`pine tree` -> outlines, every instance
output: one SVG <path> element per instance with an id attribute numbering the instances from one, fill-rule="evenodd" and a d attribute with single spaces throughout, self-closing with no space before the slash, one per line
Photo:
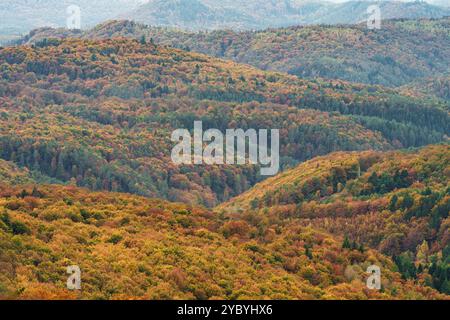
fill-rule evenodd
<path id="1" fill-rule="evenodd" d="M 414 204 L 414 200 L 410 194 L 408 193 L 404 196 L 402 206 L 403 209 L 407 209 L 411 208 Z"/>
<path id="2" fill-rule="evenodd" d="M 396 195 L 394 195 L 391 199 L 389 207 L 389 209 L 392 213 L 393 212 L 397 209 L 398 196 Z"/>
<path id="3" fill-rule="evenodd" d="M 311 251 L 311 247 L 307 245 L 305 245 L 305 254 L 309 259 L 313 259 L 313 256 Z"/>
<path id="4" fill-rule="evenodd" d="M 346 249 L 350 249 L 351 248 L 351 244 L 347 236 L 345 236 L 343 243 L 342 248 Z"/>

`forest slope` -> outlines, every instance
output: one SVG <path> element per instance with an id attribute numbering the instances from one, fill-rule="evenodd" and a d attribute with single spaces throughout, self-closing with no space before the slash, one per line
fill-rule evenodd
<path id="1" fill-rule="evenodd" d="M 338 79 L 356 82 L 394 86 L 402 85 L 429 77 L 441 77 L 447 75 L 450 69 L 450 17 L 433 20 L 422 19 L 412 20 L 384 20 L 381 30 L 368 30 L 366 24 L 354 25 L 331 25 L 294 27 L 241 32 L 233 31 L 191 32 L 160 28 L 149 27 L 129 21 L 110 21 L 84 32 L 59 29 L 43 29 L 35 30 L 21 40 L 21 43 L 34 43 L 46 37 L 80 37 L 94 39 L 117 37 L 129 37 L 139 39 L 143 36 L 157 43 L 194 51 L 255 66 L 261 69 L 291 73 L 300 77 Z"/>
<path id="2" fill-rule="evenodd" d="M 34 186 L 15 188 L 0 184 L 0 298 L 17 299 L 256 299 L 443 299 L 448 298 L 430 288 L 420 286 L 409 280 L 403 280 L 390 259 L 372 250 L 341 248 L 342 240 L 294 222 L 274 228 L 257 227 L 242 220 L 229 220 L 204 209 L 124 194 L 91 192 L 73 187 L 49 186 Z M 82 291 L 77 292 L 66 290 L 66 267 L 77 264 L 82 271 Z M 373 263 L 381 267 L 383 289 L 379 291 L 366 289 L 366 268 Z"/>
<path id="3" fill-rule="evenodd" d="M 348 239 L 344 246 L 348 247 L 367 246 L 374 248 L 385 254 L 391 255 L 405 278 L 417 279 L 446 293 L 450 293 L 450 223 L 450 146 L 443 144 L 405 152 L 395 152 L 381 153 L 370 151 L 359 153 L 335 153 L 308 161 L 295 168 L 260 183 L 247 192 L 218 207 L 217 211 L 233 217 L 245 214 L 250 221 L 257 221 L 263 219 L 277 223 L 295 220 L 338 235 L 346 235 Z"/>
<path id="4" fill-rule="evenodd" d="M 202 120 L 205 128 L 280 129 L 282 166 L 289 166 L 318 155 L 340 150 L 390 149 L 400 147 L 418 146 L 447 139 L 450 124 L 448 111 L 439 103 L 398 95 L 391 89 L 347 83 L 343 81 L 303 80 L 288 75 L 266 72 L 244 65 L 130 39 L 96 40 L 67 40 L 45 39 L 32 46 L 19 46 L 0 49 L 0 157 L 63 183 L 70 183 L 89 188 L 127 192 L 210 206 L 246 190 L 260 179 L 257 168 L 246 166 L 207 167 L 203 166 L 176 166 L 170 161 L 171 131 L 177 128 L 192 129 L 194 120 Z"/>

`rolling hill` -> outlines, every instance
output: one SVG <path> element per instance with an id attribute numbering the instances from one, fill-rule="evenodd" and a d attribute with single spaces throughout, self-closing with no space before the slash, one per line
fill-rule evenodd
<path id="1" fill-rule="evenodd" d="M 364 25 L 291 27 L 253 32 L 220 31 L 204 32 L 188 32 L 162 28 L 155 28 L 128 21 L 110 21 L 83 32 L 47 28 L 35 30 L 21 40 L 19 44 L 32 44 L 47 38 L 68 38 L 101 39 L 120 37 L 140 39 L 144 37 L 160 45 L 166 45 L 251 65 L 264 70 L 284 72 L 303 78 L 315 78 L 319 77 L 371 84 L 379 84 L 394 87 L 416 82 L 428 82 L 430 78 L 448 78 L 450 55 L 450 18 L 432 20 L 395 20 L 383 21 L 383 29 L 371 31 Z"/>
<path id="2" fill-rule="evenodd" d="M 373 248 L 392 257 L 404 278 L 415 279 L 450 294 L 449 268 L 450 250 L 449 216 L 450 208 L 450 189 L 449 180 L 450 146 L 443 144 L 405 152 L 378 153 L 371 151 L 359 153 L 336 153 L 304 162 L 295 168 L 263 181 L 241 195 L 219 206 L 216 211 L 231 217 L 245 216 L 248 221 L 269 221 L 277 225 L 295 220 L 303 225 L 321 229 L 336 235 L 346 235 L 346 247 L 356 247 L 360 245 Z"/>
<path id="3" fill-rule="evenodd" d="M 251 32 L 218 31 L 206 33 L 190 33 L 150 28 L 141 28 L 135 25 L 128 26 L 136 31 L 127 30 L 127 34 L 144 35 L 159 43 L 203 53 L 214 56 L 252 65 L 262 69 L 289 73 L 304 78 L 313 78 L 318 77 L 345 80 L 355 82 L 393 86 L 403 85 L 423 78 L 441 76 L 448 74 L 450 57 L 450 17 L 436 20 L 397 20 L 383 21 L 383 27 L 379 30 L 369 31 L 365 24 L 350 26 L 322 26 L 294 27 Z M 96 37 L 94 30 L 88 37 Z"/>
<path id="4" fill-rule="evenodd" d="M 373 250 L 361 248 L 353 249 L 342 247 L 342 239 L 297 223 L 274 226 L 257 226 L 242 220 L 228 220 L 204 209 L 124 194 L 91 192 L 73 187 L 49 186 L 34 186 L 14 188 L 1 184 L 0 192 L 0 298 L 7 299 L 227 299 L 446 299 L 446 296 L 412 281 L 402 279 L 391 259 Z M 366 270 L 371 263 L 381 266 L 383 291 L 368 290 L 365 284 Z M 75 292 L 66 289 L 66 268 L 70 265 L 78 265 L 82 271 L 82 291 Z"/>
<path id="5" fill-rule="evenodd" d="M 420 97 L 425 97 L 429 96 L 434 97 L 448 101 L 450 101 L 450 76 L 446 76 L 444 75 L 415 81 L 399 88 L 401 89 L 398 91 L 405 95 Z"/>
<path id="6" fill-rule="evenodd" d="M 132 39 L 95 40 L 46 38 L 28 45 L 0 49 L 0 178 L 0 297 L 8 299 L 403 299 L 448 299 L 448 215 L 449 145 L 442 144 L 411 151 L 381 151 L 444 141 L 449 130 L 448 111 L 438 102 L 400 95 L 390 88 L 318 79 L 311 81 L 280 73 L 267 72 L 245 65 Z M 192 128 L 194 119 L 201 119 L 208 128 L 281 128 L 281 153 L 286 171 L 261 183 L 257 168 L 249 166 L 177 166 L 170 161 L 170 134 L 174 128 Z M 76 293 L 65 290 L 66 266 L 77 264 L 83 271 L 83 292 Z M 366 269 L 371 263 L 380 266 L 383 274 L 383 290 L 374 292 L 365 287 Z M 369 150 L 358 152 L 341 152 L 317 158 L 333 150 Z M 185 203 L 172 203 L 146 197 L 160 197 Z M 79 187 L 128 193 L 94 192 Z M 228 201 L 212 210 L 196 205 L 213 206 L 222 201 Z"/>
<path id="7" fill-rule="evenodd" d="M 448 111 L 438 104 L 396 94 L 392 89 L 335 81 L 308 81 L 284 74 L 264 72 L 251 67 L 192 53 L 127 39 L 101 40 L 44 40 L 34 45 L 0 49 L 1 80 L 0 137 L 0 157 L 61 183 L 70 183 L 94 189 L 126 192 L 212 206 L 242 192 L 261 179 L 258 169 L 252 166 L 177 166 L 170 161 L 171 133 L 176 128 L 192 129 L 194 120 L 202 120 L 206 128 L 280 128 L 282 166 L 287 167 L 312 157 L 340 150 L 388 149 L 423 145 L 446 140 L 450 124 Z"/>

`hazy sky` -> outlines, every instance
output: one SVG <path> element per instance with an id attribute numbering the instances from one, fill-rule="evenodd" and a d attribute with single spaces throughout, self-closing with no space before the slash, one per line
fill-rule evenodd
<path id="1" fill-rule="evenodd" d="M 449 3 L 450 5 L 450 0 L 424 0 L 424 2 L 433 3 Z M 353 0 L 322 0 L 325 1 L 339 3 L 351 1 Z M 418 1 L 416 0 L 377 0 L 380 1 L 394 1 L 411 2 Z M 138 0 L 137 2 L 146 3 L 152 1 L 150 0 Z M 124 2 L 129 1 L 131 1 L 136 2 L 136 0 L 124 0 Z M 373 0 L 361 0 L 364 1 L 375 1 Z M 304 0 L 307 1 L 311 1 L 309 0 Z M 284 0 L 279 0 L 282 1 Z"/>
<path id="2" fill-rule="evenodd" d="M 450 3 L 450 0 L 444 1 L 446 0 L 426 0 L 423 2 L 427 2 L 432 4 L 435 3 L 443 3 L 447 2 Z M 348 2 L 350 0 L 324 0 L 326 1 L 340 3 L 344 2 Z M 395 0 L 393 1 L 409 2 L 414 2 L 417 0 Z M 393 0 L 378 0 L 381 1 L 391 1 Z M 372 0 L 361 0 L 364 1 L 374 1 Z"/>
<path id="3" fill-rule="evenodd" d="M 439 5 L 450 6 L 450 0 L 421 0 L 419 1 L 427 2 L 431 4 Z M 151 0 L 123 0 L 121 1 L 128 2 L 132 2 L 136 3 L 136 2 L 144 4 L 153 1 Z M 355 1 L 353 0 L 321 0 L 324 1 L 338 3 L 346 2 L 351 1 Z M 418 0 L 377 0 L 380 1 L 393 1 L 410 2 L 414 2 Z M 355 0 L 358 1 L 378 1 L 376 0 Z M 312 0 L 305 0 L 305 2 L 310 1 L 314 1 Z M 241 0 L 236 0 L 239 1 L 243 1 Z M 281 1 L 285 1 L 283 0 L 278 0 Z"/>

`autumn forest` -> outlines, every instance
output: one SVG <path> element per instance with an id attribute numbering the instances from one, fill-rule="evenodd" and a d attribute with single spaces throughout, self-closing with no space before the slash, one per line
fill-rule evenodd
<path id="1" fill-rule="evenodd" d="M 275 28 L 257 31 L 186 31 L 142 25 L 131 21 L 110 21 L 88 30 L 36 29 L 12 45 L 0 47 L 0 299 L 289 299 L 393 299 L 449 300 L 450 296 L 450 68 L 450 19 L 389 20 L 381 30 L 366 30 L 364 25 L 322 25 Z M 194 122 L 201 120 L 205 129 L 280 129 L 280 173 L 272 177 L 261 176 L 258 165 L 189 165 L 173 163 L 171 133 L 180 127 L 192 131 Z M 83 273 L 81 292 L 66 289 L 66 266 L 78 265 Z M 368 266 L 379 265 L 383 276 L 380 291 L 366 287 Z"/>

